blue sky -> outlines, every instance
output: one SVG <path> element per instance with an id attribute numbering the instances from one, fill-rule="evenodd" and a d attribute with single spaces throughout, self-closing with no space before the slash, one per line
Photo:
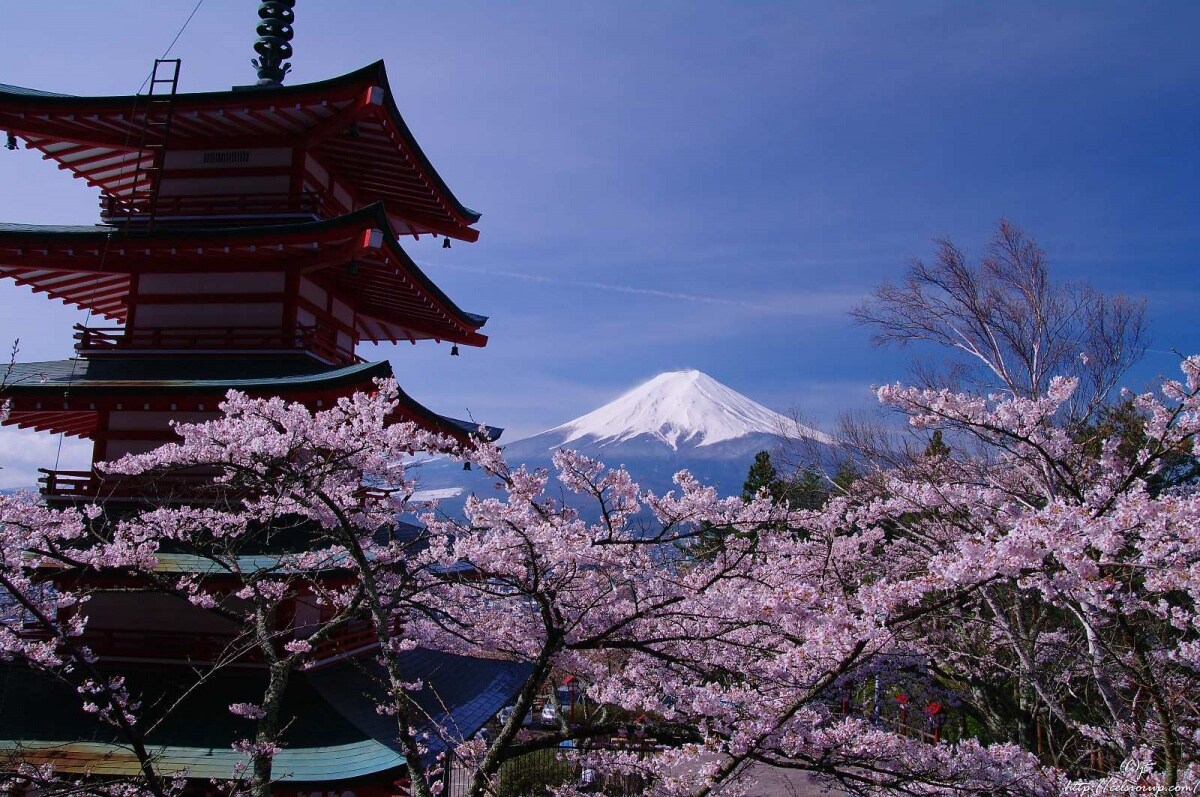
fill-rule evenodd
<path id="1" fill-rule="evenodd" d="M 563 422 L 664 369 L 696 367 L 766 405 L 828 425 L 840 409 L 869 401 L 868 386 L 902 376 L 904 353 L 874 350 L 845 312 L 882 279 L 899 278 L 909 258 L 929 255 L 933 238 L 946 235 L 976 253 L 1004 215 L 1038 238 L 1061 276 L 1148 298 L 1155 348 L 1131 380 L 1137 386 L 1176 367 L 1169 350 L 1200 351 L 1196 314 L 1200 249 L 1200 52 L 1193 44 L 1200 16 L 1197 4 L 1011 3 L 415 3 L 298 1 L 292 83 L 323 79 L 384 58 L 403 115 L 458 198 L 483 213 L 478 244 L 405 246 L 462 307 L 489 315 L 490 345 L 451 360 L 446 346 L 367 347 L 366 357 L 389 356 L 404 387 L 437 411 L 508 426 L 511 439 Z M 0 82 L 76 94 L 132 94 L 194 6 L 194 0 L 108 1 L 6 6 L 0 42 Z M 181 91 L 211 90 L 250 82 L 256 5 L 248 0 L 206 0 L 171 53 L 183 58 Z M 97 217 L 96 192 L 29 152 L 0 152 L 0 219 L 33 223 L 91 223 Z M 21 336 L 24 360 L 66 357 L 77 312 L 5 283 L 0 342 Z M 0 438 L 0 456 L 21 463 L 46 454 L 7 431 Z"/>

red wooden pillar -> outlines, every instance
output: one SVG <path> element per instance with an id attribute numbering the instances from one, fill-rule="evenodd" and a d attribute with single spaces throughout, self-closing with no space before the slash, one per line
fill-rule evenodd
<path id="1" fill-rule="evenodd" d="M 925 712 L 928 723 L 931 727 L 934 745 L 940 741 L 940 732 L 942 721 L 942 704 L 932 700 L 925 708 Z"/>

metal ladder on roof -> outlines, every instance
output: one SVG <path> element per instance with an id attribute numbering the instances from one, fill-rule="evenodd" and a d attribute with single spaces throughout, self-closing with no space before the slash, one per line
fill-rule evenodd
<path id="1" fill-rule="evenodd" d="M 174 103 L 177 92 L 181 59 L 156 59 L 149 78 L 145 104 L 142 109 L 142 120 L 137 151 L 138 155 L 126 205 L 126 220 L 131 220 L 141 201 L 145 203 L 145 217 L 147 225 L 154 223 L 165 153 L 170 134 Z M 139 188 L 143 180 L 148 180 L 146 186 Z"/>

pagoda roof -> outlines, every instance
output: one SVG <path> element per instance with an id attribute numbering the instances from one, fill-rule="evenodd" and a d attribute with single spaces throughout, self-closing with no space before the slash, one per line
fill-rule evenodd
<path id="1" fill-rule="evenodd" d="M 356 332 L 360 339 L 376 342 L 429 339 L 484 346 L 488 338 L 478 332 L 488 317 L 462 310 L 425 274 L 400 245 L 383 202 L 325 220 L 270 225 L 208 228 L 158 226 L 134 229 L 97 225 L 36 225 L 0 223 L 0 275 L 119 322 L 125 321 L 132 274 L 195 270 L 201 263 L 205 271 L 280 270 L 319 276 L 353 302 L 359 317 Z"/>
<path id="2" fill-rule="evenodd" d="M 389 213 L 404 221 L 404 233 L 435 233 L 470 241 L 476 240 L 479 232 L 471 228 L 481 215 L 459 202 L 422 151 L 396 105 L 382 60 L 353 72 L 320 82 L 282 86 L 248 86 L 222 91 L 175 94 L 173 101 L 169 144 L 172 150 L 288 146 L 298 146 L 321 162 L 323 168 L 347 181 L 360 205 L 383 201 Z M 144 164 L 138 169 L 143 143 L 156 143 L 157 130 L 144 124 L 146 95 L 77 97 L 0 84 L 0 127 L 25 140 L 27 145 L 107 194 L 125 200 L 149 185 Z"/>
<path id="3" fill-rule="evenodd" d="M 380 774 L 402 767 L 406 761 L 395 739 L 395 719 L 375 713 L 375 701 L 382 689 L 371 668 L 375 662 L 347 661 L 290 676 L 282 701 L 283 748 L 273 761 L 273 777 L 292 783 L 338 781 Z M 7 697 L 0 705 L 0 752 L 26 763 L 52 763 L 57 771 L 105 776 L 138 775 L 138 761 L 108 725 L 81 710 L 81 699 L 69 685 L 51 675 L 18 666 L 0 666 L 0 688 Z M 229 713 L 230 703 L 260 703 L 266 678 L 262 672 L 229 669 L 217 673 L 196 688 L 146 739 L 160 774 L 171 775 L 187 770 L 191 779 L 230 779 L 245 757 L 230 748 L 235 741 L 253 734 L 253 723 Z M 423 728 L 444 727 L 467 740 L 515 696 L 531 667 L 510 661 L 463 657 L 418 648 L 400 656 L 403 670 L 426 685 L 413 697 L 428 718 Z M 157 697 L 176 698 L 196 678 L 193 674 L 168 668 L 137 668 L 131 665 L 121 669 L 131 693 L 142 695 L 145 706 L 159 705 Z M 446 747 L 435 732 L 430 737 L 430 759 Z"/>
<path id="4" fill-rule="evenodd" d="M 373 378 L 391 376 L 391 367 L 387 361 L 365 362 L 344 366 L 330 366 L 306 357 L 248 356 L 179 359 L 172 357 L 132 357 L 64 360 L 13 364 L 4 388 L 15 396 L 33 393 L 60 395 L 68 385 L 72 394 L 93 396 L 104 395 L 145 395 L 182 392 L 222 395 L 232 389 L 253 393 L 276 388 L 284 396 L 293 389 L 316 386 L 331 388 L 360 384 Z"/>
<path id="5" fill-rule="evenodd" d="M 278 395 L 295 401 L 323 397 L 329 402 L 354 390 L 371 390 L 373 379 L 391 377 L 392 371 L 389 361 L 333 366 L 302 356 L 234 356 L 197 358 L 135 357 L 80 359 L 13 364 L 5 385 L 5 397 L 13 402 L 7 424 L 86 437 L 94 436 L 100 408 L 112 408 L 117 400 L 158 399 L 149 407 L 170 411 L 196 411 L 188 403 L 190 399 L 209 398 L 209 412 L 230 389 L 258 396 Z M 421 426 L 462 439 L 478 432 L 480 427 L 474 423 L 437 414 L 398 388 L 397 420 L 411 420 Z M 483 427 L 489 439 L 497 439 L 503 430 L 493 427 Z"/>

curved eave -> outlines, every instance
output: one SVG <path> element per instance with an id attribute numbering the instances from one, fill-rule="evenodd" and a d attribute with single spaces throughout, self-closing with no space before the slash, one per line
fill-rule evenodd
<path id="1" fill-rule="evenodd" d="M 434 300 L 441 310 L 454 319 L 455 323 L 461 327 L 465 334 L 457 339 L 448 337 L 447 340 L 480 347 L 485 346 L 488 338 L 476 331 L 487 323 L 487 317 L 465 311 L 456 305 L 441 289 L 416 263 L 401 246 L 397 236 L 381 206 L 378 211 L 378 220 L 384 231 L 384 244 L 390 255 L 404 272 L 418 283 L 427 294 Z"/>
<path id="2" fill-rule="evenodd" d="M 10 770 L 15 763 L 52 763 L 60 771 L 108 776 L 137 775 L 137 758 L 116 731 L 82 709 L 82 702 L 73 688 L 48 674 L 8 663 L 0 667 L 0 685 L 8 697 L 0 705 L 0 770 Z M 176 774 L 187 768 L 190 779 L 229 779 L 245 756 L 232 749 L 232 743 L 243 736 L 248 723 L 228 712 L 230 703 L 260 700 L 266 677 L 255 670 L 238 668 L 222 669 L 206 680 L 195 681 L 186 670 L 160 665 L 148 667 L 122 666 L 120 671 L 136 694 L 149 696 L 148 701 L 180 701 L 181 710 L 169 715 L 149 733 L 146 742 L 161 773 Z M 318 693 L 302 674 L 295 674 L 282 695 L 281 714 L 289 718 L 279 756 L 274 761 L 273 777 L 286 781 L 304 783 L 375 776 L 404 766 L 405 758 L 388 739 L 370 736 L 345 717 L 345 712 Z"/>
<path id="3" fill-rule="evenodd" d="M 381 60 L 364 69 L 377 69 L 380 84 L 384 91 L 384 103 L 394 123 L 425 172 L 433 179 L 440 192 L 452 205 L 456 213 L 462 217 L 467 224 L 473 224 L 479 221 L 483 214 L 468 207 L 458 200 L 420 147 L 396 105 L 387 76 L 385 63 Z"/>
<path id="4" fill-rule="evenodd" d="M 161 361 L 102 363 L 103 367 L 124 366 L 133 372 L 129 378 L 96 378 L 87 374 L 88 361 L 69 360 L 15 364 L 4 394 L 11 402 L 11 412 L 3 424 L 90 438 L 94 434 L 99 415 L 118 399 L 162 399 L 167 406 L 154 405 L 152 409 L 182 412 L 198 411 L 184 400 L 189 397 L 206 398 L 206 412 L 215 410 L 215 402 L 231 389 L 257 396 L 281 396 L 286 399 L 321 396 L 331 399 L 358 390 L 371 390 L 374 379 L 393 376 L 389 361 L 357 364 L 307 373 L 251 378 L 241 377 L 194 379 L 136 376 L 151 362 L 187 368 L 195 364 Z M 478 424 L 437 414 L 398 388 L 398 409 L 391 419 L 395 422 L 409 420 L 422 427 L 464 441 L 481 432 Z M 483 427 L 483 437 L 493 441 L 503 432 L 497 427 Z"/>
<path id="5" fill-rule="evenodd" d="M 291 101 L 312 95 L 326 96 L 350 87 L 370 85 L 380 74 L 383 68 L 383 61 L 377 61 L 357 70 L 320 81 L 301 84 L 273 86 L 248 86 L 216 91 L 180 93 L 176 95 L 176 103 L 185 102 L 190 106 L 220 107 L 228 104 L 231 97 L 252 96 L 257 99 L 280 102 Z M 136 99 L 145 99 L 145 95 L 112 95 L 84 96 L 60 94 L 4 84 L 0 84 L 0 113 L 12 107 L 19 110 L 29 107 L 45 112 L 54 109 L 76 113 L 116 110 L 128 110 Z"/>
<path id="6" fill-rule="evenodd" d="M 180 130 L 174 134 L 186 143 L 193 138 L 185 134 L 188 114 L 231 110 L 230 123 L 243 106 L 248 109 L 239 121 L 243 130 L 211 132 L 213 140 L 270 132 L 274 138 L 316 149 L 323 139 L 382 110 L 388 127 L 397 134 L 404 149 L 399 162 L 411 160 L 415 171 L 447 216 L 442 219 L 417 212 L 398 199 L 389 199 L 388 193 L 364 189 L 365 193 L 385 201 L 398 216 L 414 219 L 413 232 L 439 233 L 467 241 L 476 241 L 479 232 L 471 227 L 482 215 L 459 201 L 419 145 L 396 104 L 382 60 L 350 73 L 315 83 L 273 87 L 252 86 L 225 91 L 176 94 L 173 107 Z M 137 173 L 137 143 L 141 138 L 140 129 L 130 121 L 146 97 L 122 96 L 76 97 L 0 85 L 0 129 L 9 130 L 89 183 L 111 193 L 116 178 L 116 194 L 133 189 L 128 177 Z M 101 146 L 80 159 L 101 161 L 103 170 L 116 170 L 103 180 L 96 171 L 87 171 L 55 149 L 54 142 Z M 305 101 L 323 110 L 316 120 L 307 114 L 303 121 L 286 114 L 289 105 L 299 109 Z M 262 109 L 281 114 L 278 118 L 252 117 Z M 341 109 L 326 108 L 329 103 L 340 103 Z"/>
<path id="7" fill-rule="evenodd" d="M 273 268 L 317 268 L 344 286 L 349 295 L 369 300 L 374 293 L 376 304 L 359 312 L 376 322 L 359 329 L 363 339 L 376 341 L 427 338 L 484 347 L 488 338 L 478 332 L 488 318 L 462 310 L 422 271 L 400 245 L 383 202 L 326 220 L 264 226 L 217 228 L 174 228 L 166 226 L 126 230 L 97 226 L 0 224 L 0 276 L 118 321 L 125 319 L 125 301 L 130 289 L 129 272 L 155 268 L 145 265 L 155 247 L 162 266 L 172 266 L 189 259 L 217 266 L 222 259 L 239 258 L 245 262 L 274 260 Z M 432 325 L 417 336 L 404 333 L 406 306 L 402 285 L 410 282 L 417 287 L 413 301 L 433 308 Z M 345 269 L 346 263 L 364 253 L 372 230 L 380 230 L 382 260 L 352 278 Z M 401 299 L 388 304 L 385 295 L 399 291 Z M 361 234 L 357 241 L 331 244 L 356 234 Z M 398 280 L 401 285 L 388 286 L 387 280 Z"/>
<path id="8" fill-rule="evenodd" d="M 272 777 L 285 782 L 315 784 L 384 775 L 407 763 L 395 740 L 395 721 L 377 711 L 378 702 L 386 700 L 381 667 L 369 653 L 358 658 L 292 674 L 282 696 L 281 716 L 287 717 L 280 752 L 273 760 Z M 43 673 L 9 665 L 0 670 L 0 684 L 9 698 L 0 707 L 0 772 L 19 764 L 54 764 L 59 771 L 107 776 L 138 775 L 138 760 L 127 745 L 120 744 L 114 731 L 81 709 L 81 700 L 71 687 Z M 266 676 L 254 670 L 225 669 L 198 683 L 187 672 L 160 668 L 123 670 L 131 689 L 153 701 L 180 701 L 180 707 L 149 733 L 147 743 L 158 770 L 167 776 L 186 772 L 189 780 L 230 779 L 244 756 L 233 751 L 231 742 L 243 736 L 249 724 L 227 712 L 230 703 L 260 699 Z M 430 760 L 460 739 L 469 739 L 517 695 L 534 668 L 528 663 L 452 655 L 419 648 L 399 654 L 398 665 L 421 685 L 407 696 L 414 702 L 420 719 L 415 722 L 429 746 L 423 756 Z"/>
<path id="9" fill-rule="evenodd" d="M 474 436 L 480 436 L 489 441 L 496 441 L 501 435 L 504 429 L 484 425 L 440 415 L 423 406 L 402 390 L 397 388 L 401 412 L 400 416 L 407 416 L 419 425 L 447 434 L 464 442 Z"/>
<path id="10" fill-rule="evenodd" d="M 230 389 L 257 396 L 280 395 L 287 399 L 314 402 L 321 400 L 331 402 L 356 390 L 373 390 L 373 379 L 391 377 L 390 364 L 386 362 L 357 364 L 315 373 L 257 378 L 221 378 L 207 379 L 155 378 L 150 374 L 140 377 L 133 373 L 127 378 L 89 378 L 86 369 L 89 361 L 67 360 L 15 364 L 5 387 L 5 397 L 11 402 L 9 415 L 1 425 L 90 439 L 95 437 L 101 413 L 121 408 L 122 403 L 136 400 L 144 409 L 172 412 L 215 412 L 217 405 Z M 135 372 L 141 368 L 139 362 L 126 361 Z M 171 362 L 160 358 L 155 363 Z"/>

